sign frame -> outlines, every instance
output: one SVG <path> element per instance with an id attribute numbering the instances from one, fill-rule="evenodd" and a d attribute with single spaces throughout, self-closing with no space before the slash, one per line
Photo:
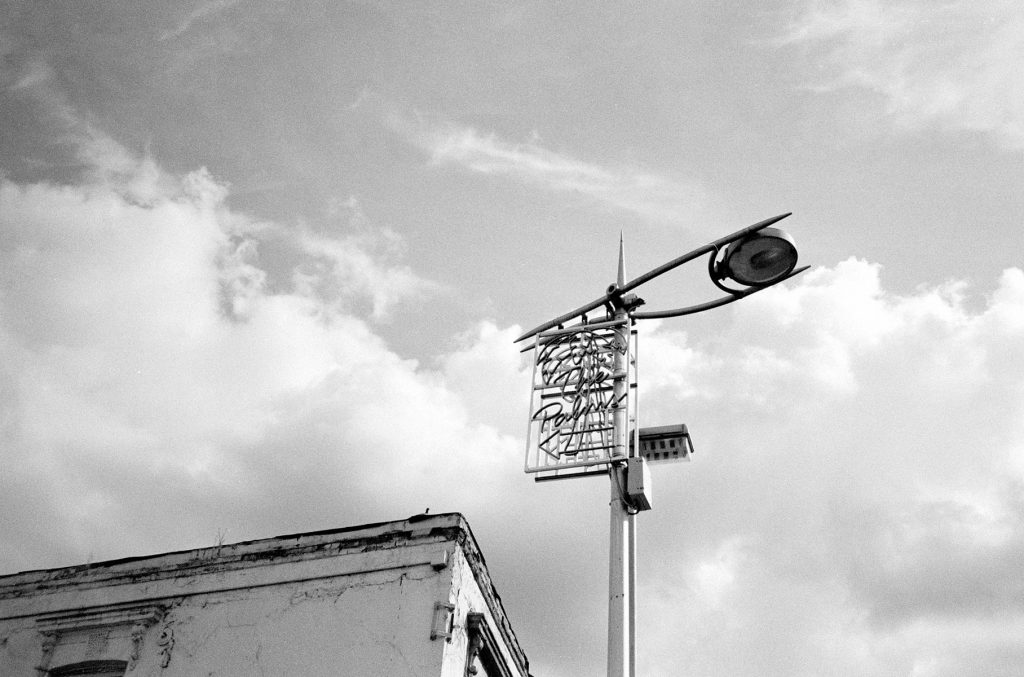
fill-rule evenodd
<path id="1" fill-rule="evenodd" d="M 542 474 L 557 476 L 563 470 L 589 474 L 607 469 L 616 462 L 624 462 L 631 453 L 628 442 L 624 449 L 616 445 L 614 417 L 624 407 L 632 429 L 637 419 L 636 370 L 637 335 L 628 318 L 578 325 L 541 332 L 536 335 L 530 411 L 524 472 L 538 474 L 537 480 L 545 479 Z M 614 365 L 617 351 L 623 358 L 620 363 L 626 369 L 615 374 Z M 616 382 L 628 384 L 617 399 L 614 394 Z"/>

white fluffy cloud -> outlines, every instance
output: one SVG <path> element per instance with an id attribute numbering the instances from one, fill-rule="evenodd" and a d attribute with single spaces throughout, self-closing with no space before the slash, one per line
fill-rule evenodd
<path id="1" fill-rule="evenodd" d="M 699 452 L 692 464 L 655 470 L 656 507 L 643 543 L 648 569 L 644 592 L 654 673 L 752 674 L 815 675 L 827 664 L 839 674 L 1011 675 L 1023 656 L 1017 634 L 1024 623 L 1024 592 L 1018 572 L 1024 559 L 1024 398 L 1024 271 L 1005 270 L 982 309 L 972 309 L 964 284 L 952 283 L 898 297 L 883 290 L 880 267 L 851 258 L 831 269 L 817 269 L 789 288 L 768 290 L 736 306 L 730 325 L 721 334 L 698 341 L 660 325 L 640 337 L 647 382 L 642 408 L 659 423 L 679 418 L 689 423 Z M 685 633 L 685 650 L 677 653 L 674 633 Z"/>
<path id="2" fill-rule="evenodd" d="M 811 3 L 809 9 L 797 20 L 783 42 L 822 51 L 828 68 L 811 85 L 826 92 L 848 87 L 866 88 L 885 97 L 887 114 L 895 124 L 911 129 L 936 128 L 990 133 L 1011 149 L 1024 150 L 1024 89 L 1017 66 L 1024 60 L 1024 8 L 1018 3 L 999 0 L 960 0 L 938 3 L 921 0 L 844 0 Z"/>
<path id="3" fill-rule="evenodd" d="M 303 528 L 317 509 L 348 510 L 341 522 L 392 517 L 444 498 L 443 487 L 425 480 L 436 472 L 494 472 L 478 458 L 517 458 L 518 447 L 480 416 L 470 419 L 461 395 L 447 387 L 445 372 L 425 369 L 392 353 L 366 320 L 384 315 L 390 306 L 434 289 L 379 248 L 369 230 L 342 239 L 253 221 L 225 207 L 226 190 L 201 170 L 176 181 L 148 161 L 78 186 L 0 184 L 0 422 L 3 438 L 5 537 L 20 544 L 5 549 L 5 569 L 184 546 L 217 524 L 238 530 L 246 511 L 274 507 L 257 528 Z M 469 378 L 474 352 L 493 352 L 488 343 L 508 343 L 506 334 L 486 324 L 464 340 L 465 354 L 449 356 L 454 380 Z M 261 258 L 262 245 L 293 257 L 292 274 Z M 381 515 L 372 501 L 383 492 L 400 491 L 407 497 Z M 21 542 L 18 533 L 46 524 L 45 536 Z M 140 529 L 153 535 L 125 540 L 122 534 Z M 159 526 L 171 513 L 173 526 Z"/>

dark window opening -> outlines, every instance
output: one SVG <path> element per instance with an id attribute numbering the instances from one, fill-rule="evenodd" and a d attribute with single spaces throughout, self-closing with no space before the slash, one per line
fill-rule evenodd
<path id="1" fill-rule="evenodd" d="M 127 668 L 127 661 L 117 660 L 91 660 L 52 668 L 46 673 L 50 677 L 66 677 L 79 676 L 102 677 L 123 677 Z"/>

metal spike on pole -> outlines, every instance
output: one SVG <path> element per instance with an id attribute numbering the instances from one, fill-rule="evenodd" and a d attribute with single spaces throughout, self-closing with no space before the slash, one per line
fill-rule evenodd
<path id="1" fill-rule="evenodd" d="M 620 290 L 625 284 L 625 271 L 624 248 L 624 240 L 622 231 L 620 230 L 619 252 L 616 285 Z"/>

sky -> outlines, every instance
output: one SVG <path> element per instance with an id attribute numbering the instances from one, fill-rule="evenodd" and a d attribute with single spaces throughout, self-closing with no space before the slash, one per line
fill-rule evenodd
<path id="1" fill-rule="evenodd" d="M 513 341 L 524 330 L 591 300 L 614 280 L 621 232 L 629 278 L 743 226 L 784 212 L 808 273 L 706 315 L 639 323 L 641 425 L 687 422 L 697 450 L 691 462 L 653 467 L 653 510 L 639 515 L 639 675 L 994 677 L 1019 674 L 1024 660 L 1024 124 L 1024 5 L 1010 0 L 767 0 L 763 2 L 283 2 L 264 0 L 55 2 L 6 0 L 0 11 L 0 573 L 64 566 L 449 511 L 466 515 L 536 677 L 586 677 L 605 670 L 608 490 L 601 477 L 537 484 L 523 470 L 532 364 Z M 699 261 L 637 289 L 650 310 L 700 303 L 719 295 Z"/>

